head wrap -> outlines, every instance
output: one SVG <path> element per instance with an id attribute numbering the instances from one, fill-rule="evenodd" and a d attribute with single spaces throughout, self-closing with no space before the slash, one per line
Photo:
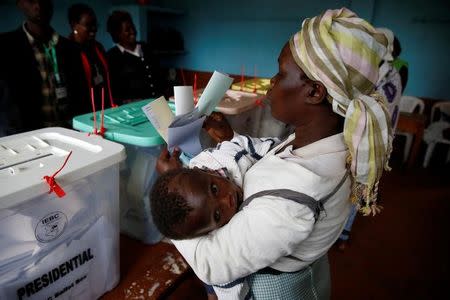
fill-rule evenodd
<path id="1" fill-rule="evenodd" d="M 387 50 L 383 58 L 382 57 L 383 60 L 388 62 L 392 62 L 394 59 L 392 55 L 394 48 L 394 34 L 390 29 L 386 28 L 377 28 L 376 30 L 379 32 L 384 34 L 386 38 L 388 43 L 387 46 Z"/>
<path id="2" fill-rule="evenodd" d="M 378 79 L 379 64 L 386 52 L 388 42 L 385 35 L 377 31 L 367 22 L 348 9 L 343 8 L 338 10 L 328 10 L 318 16 L 304 21 L 301 30 L 290 38 L 290 50 L 296 62 L 309 78 L 323 83 L 327 90 L 329 100 L 332 104 L 333 111 L 345 117 L 344 130 L 344 136 L 345 142 L 349 149 L 348 163 L 353 176 L 352 201 L 358 204 L 364 215 L 375 214 L 380 211 L 376 204 L 377 197 L 378 183 L 384 168 L 388 168 L 388 162 L 392 146 L 392 130 L 389 115 L 386 108 L 386 100 L 373 90 Z"/>
<path id="3" fill-rule="evenodd" d="M 394 35 L 392 31 L 390 29 L 386 28 L 377 28 L 376 30 L 381 33 L 382 33 L 386 36 L 388 44 L 387 45 L 387 50 L 383 58 L 382 59 L 382 63 L 379 69 L 379 74 L 378 81 L 376 85 L 377 87 L 380 86 L 381 82 L 384 81 L 389 72 L 391 72 L 393 68 L 392 64 L 394 59 L 392 53 L 393 53 L 394 45 Z M 391 110 L 389 114 L 392 114 Z M 388 106 L 388 111 L 389 109 L 389 104 Z M 382 94 L 381 91 L 380 94 Z"/>

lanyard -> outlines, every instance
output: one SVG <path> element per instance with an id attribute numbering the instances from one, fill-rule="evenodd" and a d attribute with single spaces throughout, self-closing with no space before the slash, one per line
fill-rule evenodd
<path id="1" fill-rule="evenodd" d="M 57 82 L 57 83 L 61 83 L 58 66 L 56 52 L 54 44 L 51 41 L 49 44 L 49 48 L 44 45 L 45 56 L 49 59 L 53 68 L 54 75 Z"/>
<path id="2" fill-rule="evenodd" d="M 111 92 L 111 87 L 109 73 L 109 69 L 108 64 L 106 59 L 100 50 L 97 46 L 95 46 L 95 50 L 97 55 L 103 66 L 105 72 L 106 80 L 110 102 L 111 107 L 117 107 L 118 105 L 114 103 L 113 98 Z M 81 52 L 81 58 L 83 66 L 86 76 L 89 87 L 90 88 L 92 88 L 91 79 L 92 73 L 92 69 L 86 54 L 83 52 Z"/>

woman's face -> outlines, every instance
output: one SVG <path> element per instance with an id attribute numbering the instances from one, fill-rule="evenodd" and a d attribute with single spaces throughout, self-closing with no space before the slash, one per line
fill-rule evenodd
<path id="1" fill-rule="evenodd" d="M 271 87 L 266 95 L 271 104 L 272 116 L 285 123 L 296 126 L 302 124 L 302 120 L 305 116 L 305 112 L 304 108 L 306 107 L 305 100 L 308 95 L 308 79 L 305 74 L 296 63 L 292 55 L 289 46 L 288 42 L 282 49 L 278 59 L 279 67 L 279 71 L 271 80 Z"/>
<path id="2" fill-rule="evenodd" d="M 73 28 L 76 32 L 75 37 L 76 35 L 76 41 L 82 44 L 95 40 L 95 38 L 97 31 L 97 21 L 95 16 L 89 13 L 85 13 L 81 15 L 79 22 L 74 25 Z"/>
<path id="3" fill-rule="evenodd" d="M 121 23 L 121 29 L 119 33 L 118 40 L 119 38 L 119 44 L 124 45 L 132 45 L 136 43 L 136 31 L 135 27 L 133 23 L 129 21 L 125 21 Z"/>

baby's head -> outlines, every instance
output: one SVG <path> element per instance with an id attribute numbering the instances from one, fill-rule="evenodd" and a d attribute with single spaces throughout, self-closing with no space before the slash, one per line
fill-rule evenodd
<path id="1" fill-rule="evenodd" d="M 243 198 L 242 189 L 230 180 L 217 174 L 216 172 L 207 170 L 182 168 L 177 170 L 167 172 L 157 179 L 153 187 L 150 195 L 151 209 L 153 220 L 158 229 L 166 236 L 172 239 L 187 239 L 197 237 L 205 234 L 226 224 L 238 210 Z"/>

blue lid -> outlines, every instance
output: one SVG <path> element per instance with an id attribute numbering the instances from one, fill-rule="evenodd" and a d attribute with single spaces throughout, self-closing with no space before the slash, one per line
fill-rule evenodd
<path id="1" fill-rule="evenodd" d="M 145 147 L 161 145 L 165 142 L 147 118 L 141 108 L 156 99 L 148 99 L 127 104 L 114 108 L 109 108 L 104 111 L 104 126 L 106 130 L 105 134 L 105 138 L 112 141 Z M 87 113 L 73 118 L 73 128 L 80 131 L 87 132 L 93 132 L 93 113 Z M 101 121 L 101 111 L 96 112 L 97 124 L 97 129 L 99 129 Z M 175 112 L 175 107 L 173 103 L 169 103 L 171 110 Z"/>

